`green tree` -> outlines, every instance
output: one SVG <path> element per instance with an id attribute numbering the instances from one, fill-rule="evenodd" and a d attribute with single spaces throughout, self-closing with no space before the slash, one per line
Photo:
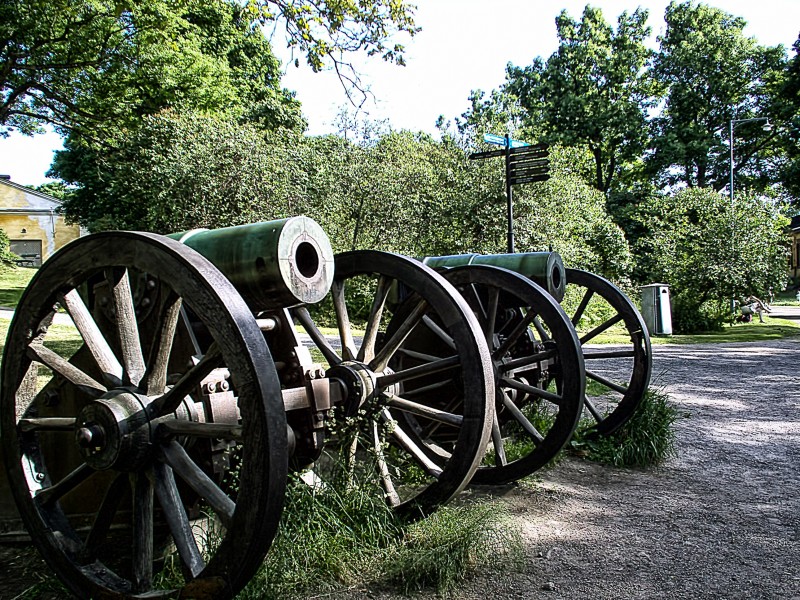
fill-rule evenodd
<path id="1" fill-rule="evenodd" d="M 213 228 L 282 217 L 299 212 L 291 203 L 296 200 L 295 182 L 301 179 L 294 169 L 296 162 L 291 155 L 292 149 L 302 139 L 299 135 L 284 131 L 265 136 L 254 127 L 216 116 L 168 111 L 145 117 L 136 131 L 117 148 L 112 158 L 104 162 L 102 155 L 97 155 L 102 179 L 95 184 L 79 188 L 65 199 L 63 206 L 66 216 L 94 231 L 108 229 L 133 229 L 166 233 L 200 227 Z"/>
<path id="2" fill-rule="evenodd" d="M 105 137 L 95 130 L 123 124 L 165 108 L 187 103 L 194 109 L 245 108 L 271 125 L 298 125 L 299 108 L 279 86 L 280 69 L 260 28 L 253 25 L 274 23 L 285 28 L 289 45 L 303 52 L 315 71 L 331 61 L 343 78 L 355 78 L 354 72 L 348 75 L 343 53 L 362 50 L 402 64 L 403 45 L 388 42 L 396 32 L 416 33 L 412 8 L 400 0 L 359 3 L 342 2 L 308 3 L 292 0 L 251 0 L 244 4 L 230 0 L 139 0 L 124 2 L 109 0 L 32 0 L 25 2 L 5 2 L 0 5 L 0 91 L 0 126 L 4 133 L 13 128 L 32 134 L 44 123 L 51 123 L 63 132 L 79 129 L 86 136 Z"/>
<path id="3" fill-rule="evenodd" d="M 739 194 L 732 205 L 728 197 L 707 188 L 687 188 L 675 194 L 654 197 L 640 205 L 639 219 L 650 234 L 639 239 L 635 248 L 636 255 L 645 258 L 645 267 L 650 280 L 663 281 L 671 286 L 674 325 L 676 332 L 689 332 L 718 328 L 730 317 L 730 300 L 753 294 L 761 297 L 769 287 L 782 288 L 786 278 L 787 242 L 784 229 L 788 222 L 777 204 L 753 194 Z"/>
<path id="4" fill-rule="evenodd" d="M 666 31 L 659 39 L 660 49 L 654 63 L 654 75 L 666 91 L 666 101 L 662 111 L 652 122 L 652 148 L 648 161 L 651 174 L 659 176 L 663 185 L 683 184 L 722 190 L 730 179 L 729 128 L 731 120 L 773 116 L 772 100 L 781 81 L 786 59 L 784 47 L 763 47 L 743 33 L 746 22 L 719 9 L 700 3 L 689 1 L 669 4 L 665 14 Z M 767 134 L 761 130 L 762 123 L 741 123 L 735 138 L 734 174 L 737 181 L 749 186 L 758 185 L 762 189 L 772 179 L 768 162 L 777 132 Z"/>
<path id="5" fill-rule="evenodd" d="M 646 26 L 647 10 L 638 9 L 632 13 L 624 12 L 618 18 L 616 30 L 607 23 L 600 9 L 586 6 L 580 21 L 573 20 L 565 10 L 555 19 L 560 48 L 545 62 L 537 57 L 529 67 L 508 66 L 505 89 L 517 99 L 535 126 L 542 120 L 546 141 L 562 143 L 567 146 L 583 146 L 588 148 L 594 160 L 593 186 L 603 192 L 610 190 L 624 162 L 638 159 L 646 141 L 645 114 L 650 105 L 653 88 L 646 69 L 651 52 L 644 44 L 651 30 Z"/>
<path id="6" fill-rule="evenodd" d="M 787 161 L 781 168 L 780 179 L 784 187 L 793 197 L 795 203 L 800 202 L 800 36 L 793 46 L 795 54 L 787 66 L 786 78 L 780 91 L 778 107 L 780 120 L 785 124 L 786 133 L 783 138 Z"/>

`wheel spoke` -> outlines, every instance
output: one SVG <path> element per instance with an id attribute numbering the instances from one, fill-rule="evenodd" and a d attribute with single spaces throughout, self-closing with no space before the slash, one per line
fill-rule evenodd
<path id="1" fill-rule="evenodd" d="M 155 492 L 162 509 L 179 555 L 186 571 L 194 578 L 204 569 L 205 563 L 195 541 L 190 524 L 179 495 L 172 470 L 169 466 L 157 461 L 154 465 L 155 487 Z"/>
<path id="2" fill-rule="evenodd" d="M 496 361 L 501 359 L 527 330 L 530 325 L 536 316 L 535 311 L 529 311 L 525 316 L 515 327 L 499 347 L 492 352 L 492 358 Z"/>
<path id="3" fill-rule="evenodd" d="M 296 317 L 312 340 L 328 362 L 331 367 L 340 364 L 342 360 L 325 337 L 319 330 L 309 314 L 308 309 L 304 306 L 292 309 L 292 313 Z"/>
<path id="4" fill-rule="evenodd" d="M 487 318 L 484 327 L 485 338 L 489 348 L 493 348 L 494 344 L 494 339 L 500 291 L 497 287 L 491 287 L 489 290 L 489 299 L 487 311 Z"/>
<path id="5" fill-rule="evenodd" d="M 599 423 L 603 421 L 603 417 L 594 405 L 589 399 L 587 395 L 584 398 L 584 404 L 587 409 L 597 422 Z"/>
<path id="6" fill-rule="evenodd" d="M 554 404 L 559 406 L 562 404 L 563 400 L 562 396 L 545 390 L 541 388 L 529 385 L 508 377 L 500 377 L 500 383 L 505 386 L 512 388 L 549 401 Z"/>
<path id="7" fill-rule="evenodd" d="M 368 363 L 372 363 L 375 356 L 375 345 L 380 326 L 387 295 L 391 286 L 391 279 L 384 275 L 381 275 L 378 280 L 374 298 L 366 325 L 363 341 L 357 356 L 357 361 Z"/>
<path id="8" fill-rule="evenodd" d="M 510 360 L 499 364 L 497 369 L 502 373 L 508 373 L 534 364 L 553 360 L 557 355 L 557 349 L 550 349 L 544 351 Z"/>
<path id="9" fill-rule="evenodd" d="M 169 360 L 178 323 L 181 317 L 182 299 L 169 288 L 166 296 L 161 306 L 156 322 L 154 341 L 150 351 L 147 363 L 149 366 L 144 378 L 144 392 L 149 396 L 155 396 L 163 394 L 166 388 L 167 375 Z"/>
<path id="10" fill-rule="evenodd" d="M 378 353 L 368 365 L 374 372 L 381 372 L 387 367 L 389 362 L 414 328 L 418 325 L 428 307 L 427 303 L 421 300 L 414 308 L 409 316 L 386 342 Z"/>
<path id="11" fill-rule="evenodd" d="M 407 434 L 391 416 L 386 408 L 382 414 L 385 422 L 393 424 L 391 434 L 399 445 L 410 454 L 413 459 L 431 476 L 437 478 L 441 476 L 442 471 Z"/>
<path id="12" fill-rule="evenodd" d="M 581 346 L 586 343 L 598 335 L 602 333 L 617 323 L 622 321 L 623 317 L 621 314 L 618 314 L 613 317 L 597 327 L 582 337 L 580 339 Z"/>
<path id="13" fill-rule="evenodd" d="M 96 559 L 100 547 L 106 539 L 122 499 L 127 491 L 129 484 L 128 474 L 121 473 L 113 480 L 104 497 L 85 542 L 85 551 L 88 560 Z"/>
<path id="14" fill-rule="evenodd" d="M 383 449 L 383 444 L 379 434 L 378 425 L 377 421 L 372 420 L 372 435 L 373 445 L 382 485 L 384 489 L 386 499 L 390 506 L 398 506 L 401 501 L 393 483 L 391 477 L 385 457 Z"/>
<path id="15" fill-rule="evenodd" d="M 401 411 L 423 417 L 435 421 L 456 427 L 460 427 L 463 421 L 463 417 L 459 415 L 407 400 L 391 393 L 387 393 L 388 405 Z"/>
<path id="16" fill-rule="evenodd" d="M 24 433 L 39 431 L 74 431 L 76 422 L 76 419 L 71 417 L 44 417 L 42 418 L 26 418 L 20 419 L 17 425 L 19 430 Z"/>
<path id="17" fill-rule="evenodd" d="M 452 350 L 457 351 L 455 343 L 452 337 L 448 334 L 437 324 L 427 314 L 423 319 L 423 323 L 438 337 Z"/>
<path id="18" fill-rule="evenodd" d="M 502 436 L 499 425 L 499 421 L 497 411 L 493 415 L 491 437 L 495 453 L 495 460 L 496 466 L 505 466 L 507 463 Z"/>
<path id="19" fill-rule="evenodd" d="M 571 320 L 572 324 L 576 327 L 581 319 L 589 303 L 595 292 L 591 289 L 587 288 L 580 303 L 573 316 Z"/>
<path id="20" fill-rule="evenodd" d="M 356 357 L 355 344 L 352 333 L 352 329 L 348 311 L 345 300 L 345 286 L 344 282 L 338 280 L 334 280 L 331 287 L 331 293 L 341 341 L 342 345 L 342 358 L 345 360 L 352 360 Z"/>
<path id="21" fill-rule="evenodd" d="M 406 348 L 402 347 L 398 351 L 401 355 L 421 361 L 426 362 L 434 362 L 442 359 L 440 357 L 425 353 L 420 352 Z"/>
<path id="22" fill-rule="evenodd" d="M 107 385 L 114 387 L 122 385 L 123 367 L 117 359 L 77 291 L 73 289 L 60 297 L 60 302 L 71 316 L 72 320 L 102 373 Z"/>
<path id="23" fill-rule="evenodd" d="M 397 383 L 458 368 L 460 368 L 460 356 L 453 356 L 448 358 L 437 359 L 433 362 L 401 370 L 391 374 L 378 377 L 376 381 L 376 386 L 380 389 L 384 389 Z"/>
<path id="24" fill-rule="evenodd" d="M 217 344 L 213 343 L 201 360 L 182 376 L 178 382 L 165 394 L 149 405 L 148 409 L 154 417 L 162 416 L 175 411 L 186 396 L 193 392 L 212 371 L 219 366 L 222 357 Z"/>
<path id="25" fill-rule="evenodd" d="M 130 384 L 138 386 L 145 373 L 145 363 L 140 339 L 128 269 L 124 268 L 108 268 L 106 272 L 106 277 L 113 294 L 113 305 L 124 369 L 125 377 Z"/>
<path id="26" fill-rule="evenodd" d="M 132 561 L 132 577 L 133 591 L 139 593 L 148 591 L 152 588 L 153 574 L 153 563 L 154 491 L 152 471 L 142 471 L 133 475 L 133 506 L 131 527 L 133 536 L 132 545 L 133 554 Z"/>
<path id="27" fill-rule="evenodd" d="M 107 388 L 55 352 L 46 347 L 40 343 L 33 343 L 28 346 L 27 353 L 28 357 L 46 366 L 63 377 L 92 398 L 97 398 L 107 392 Z"/>
<path id="28" fill-rule="evenodd" d="M 540 318 L 536 317 L 532 322 L 533 325 L 539 335 L 541 341 L 546 342 L 552 339 L 549 333 L 544 327 L 542 323 Z"/>
<path id="29" fill-rule="evenodd" d="M 235 504 L 217 485 L 206 473 L 201 470 L 189 456 L 181 444 L 174 440 L 162 446 L 163 456 L 168 465 L 198 494 L 205 499 L 226 528 L 231 525 L 235 508 Z"/>
<path id="30" fill-rule="evenodd" d="M 627 391 L 627 387 L 617 384 L 603 377 L 596 373 L 586 370 L 586 376 L 619 393 L 624 395 Z"/>
<path id="31" fill-rule="evenodd" d="M 48 506 L 55 502 L 68 493 L 76 488 L 94 473 L 97 473 L 90 466 L 84 463 L 75 469 L 58 482 L 50 487 L 44 488 L 37 492 L 34 498 L 37 503 L 41 506 Z"/>
<path id="32" fill-rule="evenodd" d="M 512 414 L 515 419 L 522 427 L 528 435 L 532 437 L 537 444 L 543 442 L 544 438 L 541 434 L 510 398 L 503 394 L 503 404 Z"/>

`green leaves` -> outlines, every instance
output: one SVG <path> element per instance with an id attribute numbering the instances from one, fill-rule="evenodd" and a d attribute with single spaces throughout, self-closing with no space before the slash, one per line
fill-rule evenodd
<path id="1" fill-rule="evenodd" d="M 600 9 L 587 6 L 580 21 L 573 20 L 565 10 L 555 19 L 560 47 L 544 64 L 539 59 L 527 68 L 508 67 L 505 90 L 516 97 L 528 116 L 522 115 L 526 125 L 534 129 L 537 124 L 545 130 L 545 141 L 587 147 L 592 153 L 595 164 L 593 183 L 597 189 L 604 192 L 610 189 L 621 161 L 636 159 L 644 149 L 646 111 L 650 104 L 653 86 L 645 68 L 651 55 L 644 43 L 650 31 L 646 25 L 647 11 L 639 8 L 632 15 L 624 11 L 618 20 L 616 32 L 605 20 Z"/>
<path id="2" fill-rule="evenodd" d="M 673 305 L 673 324 L 678 333 L 712 329 L 720 326 L 729 316 L 731 299 L 750 295 L 763 296 L 769 287 L 782 289 L 786 275 L 787 241 L 783 230 L 788 221 L 781 213 L 781 206 L 767 199 L 750 194 L 737 196 L 733 202 L 711 189 L 684 189 L 673 196 L 653 197 L 639 207 L 638 220 L 650 231 L 638 241 L 635 248 L 637 255 L 648 258 L 643 263 L 650 281 L 662 281 L 671 285 Z"/>

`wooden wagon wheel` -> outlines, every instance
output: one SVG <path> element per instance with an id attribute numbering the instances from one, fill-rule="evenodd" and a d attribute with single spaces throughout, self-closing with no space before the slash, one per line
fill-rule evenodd
<path id="1" fill-rule="evenodd" d="M 23 521 L 49 565 L 72 592 L 81 598 L 174 597 L 230 597 L 247 583 L 261 563 L 274 536 L 282 509 L 287 473 L 287 433 L 279 383 L 266 343 L 245 303 L 221 273 L 194 250 L 152 233 L 110 232 L 79 239 L 49 259 L 37 273 L 22 298 L 12 321 L 3 357 L 0 408 L 3 453 L 10 484 Z M 211 373 L 222 373 L 234 400 L 216 412 L 228 418 L 214 420 L 194 396 Z M 67 313 L 82 337 L 83 346 L 69 359 L 51 337 L 53 316 Z M 211 442 L 227 444 L 236 471 L 217 478 L 202 449 Z M 192 337 L 200 355 L 175 349 L 186 329 L 181 315 L 192 313 L 201 342 Z M 162 548 L 172 549 L 178 577 L 164 582 L 157 571 L 163 563 Z M 149 311 L 146 324 L 137 320 L 136 312 Z"/>
<path id="2" fill-rule="evenodd" d="M 499 267 L 471 265 L 447 270 L 442 273 L 461 293 L 479 320 L 492 356 L 496 383 L 496 403 L 490 450 L 473 478 L 475 484 L 496 484 L 514 481 L 532 473 L 548 463 L 568 442 L 581 415 L 584 389 L 584 367 L 577 338 L 568 318 L 557 302 L 539 286 L 522 275 Z M 423 341 L 410 338 L 409 345 Z"/>
<path id="3" fill-rule="evenodd" d="M 328 377 L 339 380 L 348 393 L 339 418 L 358 417 L 361 445 L 352 445 L 354 459 L 367 461 L 376 469 L 388 503 L 409 516 L 422 515 L 452 498 L 468 484 L 485 451 L 492 419 L 493 397 L 491 365 L 486 344 L 473 314 L 453 287 L 431 269 L 414 260 L 397 255 L 373 251 L 355 251 L 336 255 L 332 297 L 342 349 L 336 350 L 320 332 L 304 307 L 293 311 L 329 364 Z M 422 350 L 414 354 L 418 359 L 413 368 L 396 367 L 407 336 L 432 326 L 445 347 L 437 356 Z M 398 415 L 409 415 L 447 431 L 446 439 L 433 440 L 410 428 Z M 409 381 L 430 381 L 437 390 L 435 403 L 404 392 Z M 363 339 L 357 344 L 352 325 L 357 317 L 365 321 Z M 403 314 L 397 312 L 398 296 L 405 296 Z M 468 400 L 451 403 L 457 397 Z"/>
<path id="4" fill-rule="evenodd" d="M 643 399 L 649 385 L 652 368 L 652 359 L 650 339 L 641 315 L 627 296 L 612 283 L 598 275 L 575 269 L 566 269 L 567 283 L 566 299 L 562 304 L 569 306 L 567 311 L 578 333 L 586 365 L 587 393 L 585 400 L 586 411 L 595 423 L 593 429 L 597 435 L 607 436 L 618 430 L 632 415 Z M 627 341 L 622 348 L 591 345 L 595 338 L 618 324 Z"/>

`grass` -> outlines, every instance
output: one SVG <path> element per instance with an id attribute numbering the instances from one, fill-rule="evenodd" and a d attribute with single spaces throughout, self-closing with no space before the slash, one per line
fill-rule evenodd
<path id="1" fill-rule="evenodd" d="M 372 588 L 385 587 L 404 592 L 432 587 L 440 594 L 451 592 L 459 582 L 478 570 L 497 569 L 499 564 L 518 566 L 522 548 L 520 532 L 512 527 L 504 508 L 497 502 L 445 506 L 426 519 L 411 522 L 403 520 L 385 504 L 381 488 L 374 479 L 366 478 L 354 484 L 343 485 L 341 481 L 330 485 L 311 487 L 296 479 L 290 481 L 286 505 L 276 539 L 263 567 L 246 588 L 237 596 L 237 600 L 253 600 L 265 598 L 291 598 L 310 594 L 334 592 L 338 589 L 366 586 Z"/>
<path id="2" fill-rule="evenodd" d="M 674 424 L 681 415 L 664 391 L 650 388 L 629 420 L 616 432 L 610 436 L 598 437 L 592 435 L 593 420 L 582 423 L 574 435 L 569 448 L 581 456 L 590 460 L 619 467 L 644 467 L 657 466 L 676 454 Z"/>
<path id="3" fill-rule="evenodd" d="M 30 280 L 37 271 L 37 269 L 16 267 L 0 268 L 0 307 L 10 307 L 12 308 L 16 306 L 24 290 L 27 286 Z"/>
<path id="4" fill-rule="evenodd" d="M 800 322 L 787 319 L 775 319 L 767 317 L 765 323 L 754 322 L 746 323 L 739 323 L 724 327 L 722 331 L 702 332 L 694 334 L 675 334 L 671 336 L 651 336 L 651 343 L 655 345 L 666 344 L 728 343 L 741 342 L 768 341 L 800 336 Z"/>

